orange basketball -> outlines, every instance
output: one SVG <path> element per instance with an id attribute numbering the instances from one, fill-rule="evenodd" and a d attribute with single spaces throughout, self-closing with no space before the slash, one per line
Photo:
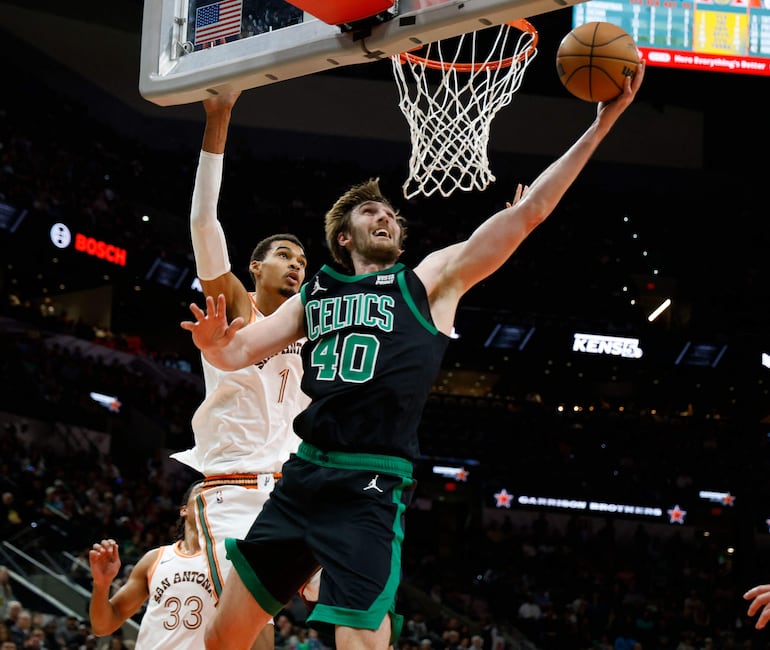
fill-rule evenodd
<path id="1" fill-rule="evenodd" d="M 609 101 L 623 92 L 626 77 L 635 75 L 639 62 L 639 56 L 637 46 L 632 37 L 621 28 L 611 23 L 603 22 L 589 22 L 576 27 L 563 38 L 559 46 L 556 57 L 557 72 L 562 83 L 570 93 L 582 100 L 590 102 Z"/>

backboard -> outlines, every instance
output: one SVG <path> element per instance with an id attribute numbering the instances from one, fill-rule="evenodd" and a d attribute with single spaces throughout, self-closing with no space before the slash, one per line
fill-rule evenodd
<path id="1" fill-rule="evenodd" d="M 161 106 L 199 102 L 214 93 L 253 88 L 334 68 L 377 61 L 431 42 L 578 4 L 584 0 L 361 0 L 351 5 L 349 0 L 325 0 L 326 4 L 339 6 L 341 11 L 325 10 L 323 16 L 342 16 L 348 6 L 370 6 L 375 15 L 350 23 L 331 24 L 300 8 L 312 7 L 321 0 L 297 0 L 296 5 L 282 0 L 144 0 L 139 91 L 144 98 Z"/>

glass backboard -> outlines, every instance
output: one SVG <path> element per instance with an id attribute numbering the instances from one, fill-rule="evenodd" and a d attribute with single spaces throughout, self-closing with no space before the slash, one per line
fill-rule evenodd
<path id="1" fill-rule="evenodd" d="M 364 20 L 342 25 L 330 24 L 284 0 L 145 0 L 143 21 L 139 91 L 144 98 L 163 107 L 200 101 L 212 93 L 253 88 L 334 68 L 377 61 L 431 42 L 578 4 L 584 0 L 395 0 L 390 8 Z"/>

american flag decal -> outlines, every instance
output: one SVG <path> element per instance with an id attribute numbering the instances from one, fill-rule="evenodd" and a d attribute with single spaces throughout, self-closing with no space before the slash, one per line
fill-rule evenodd
<path id="1" fill-rule="evenodd" d="M 196 9 L 194 42 L 196 46 L 207 44 L 220 39 L 239 34 L 241 30 L 242 8 L 242 0 L 222 0 Z"/>

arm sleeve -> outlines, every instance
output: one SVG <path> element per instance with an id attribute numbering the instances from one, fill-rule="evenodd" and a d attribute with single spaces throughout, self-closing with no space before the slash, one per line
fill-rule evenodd
<path id="1" fill-rule="evenodd" d="M 193 191 L 190 218 L 191 236 L 198 277 L 202 280 L 212 280 L 229 272 L 231 268 L 225 236 L 217 216 L 217 205 L 221 186 L 224 155 L 201 151 Z"/>

